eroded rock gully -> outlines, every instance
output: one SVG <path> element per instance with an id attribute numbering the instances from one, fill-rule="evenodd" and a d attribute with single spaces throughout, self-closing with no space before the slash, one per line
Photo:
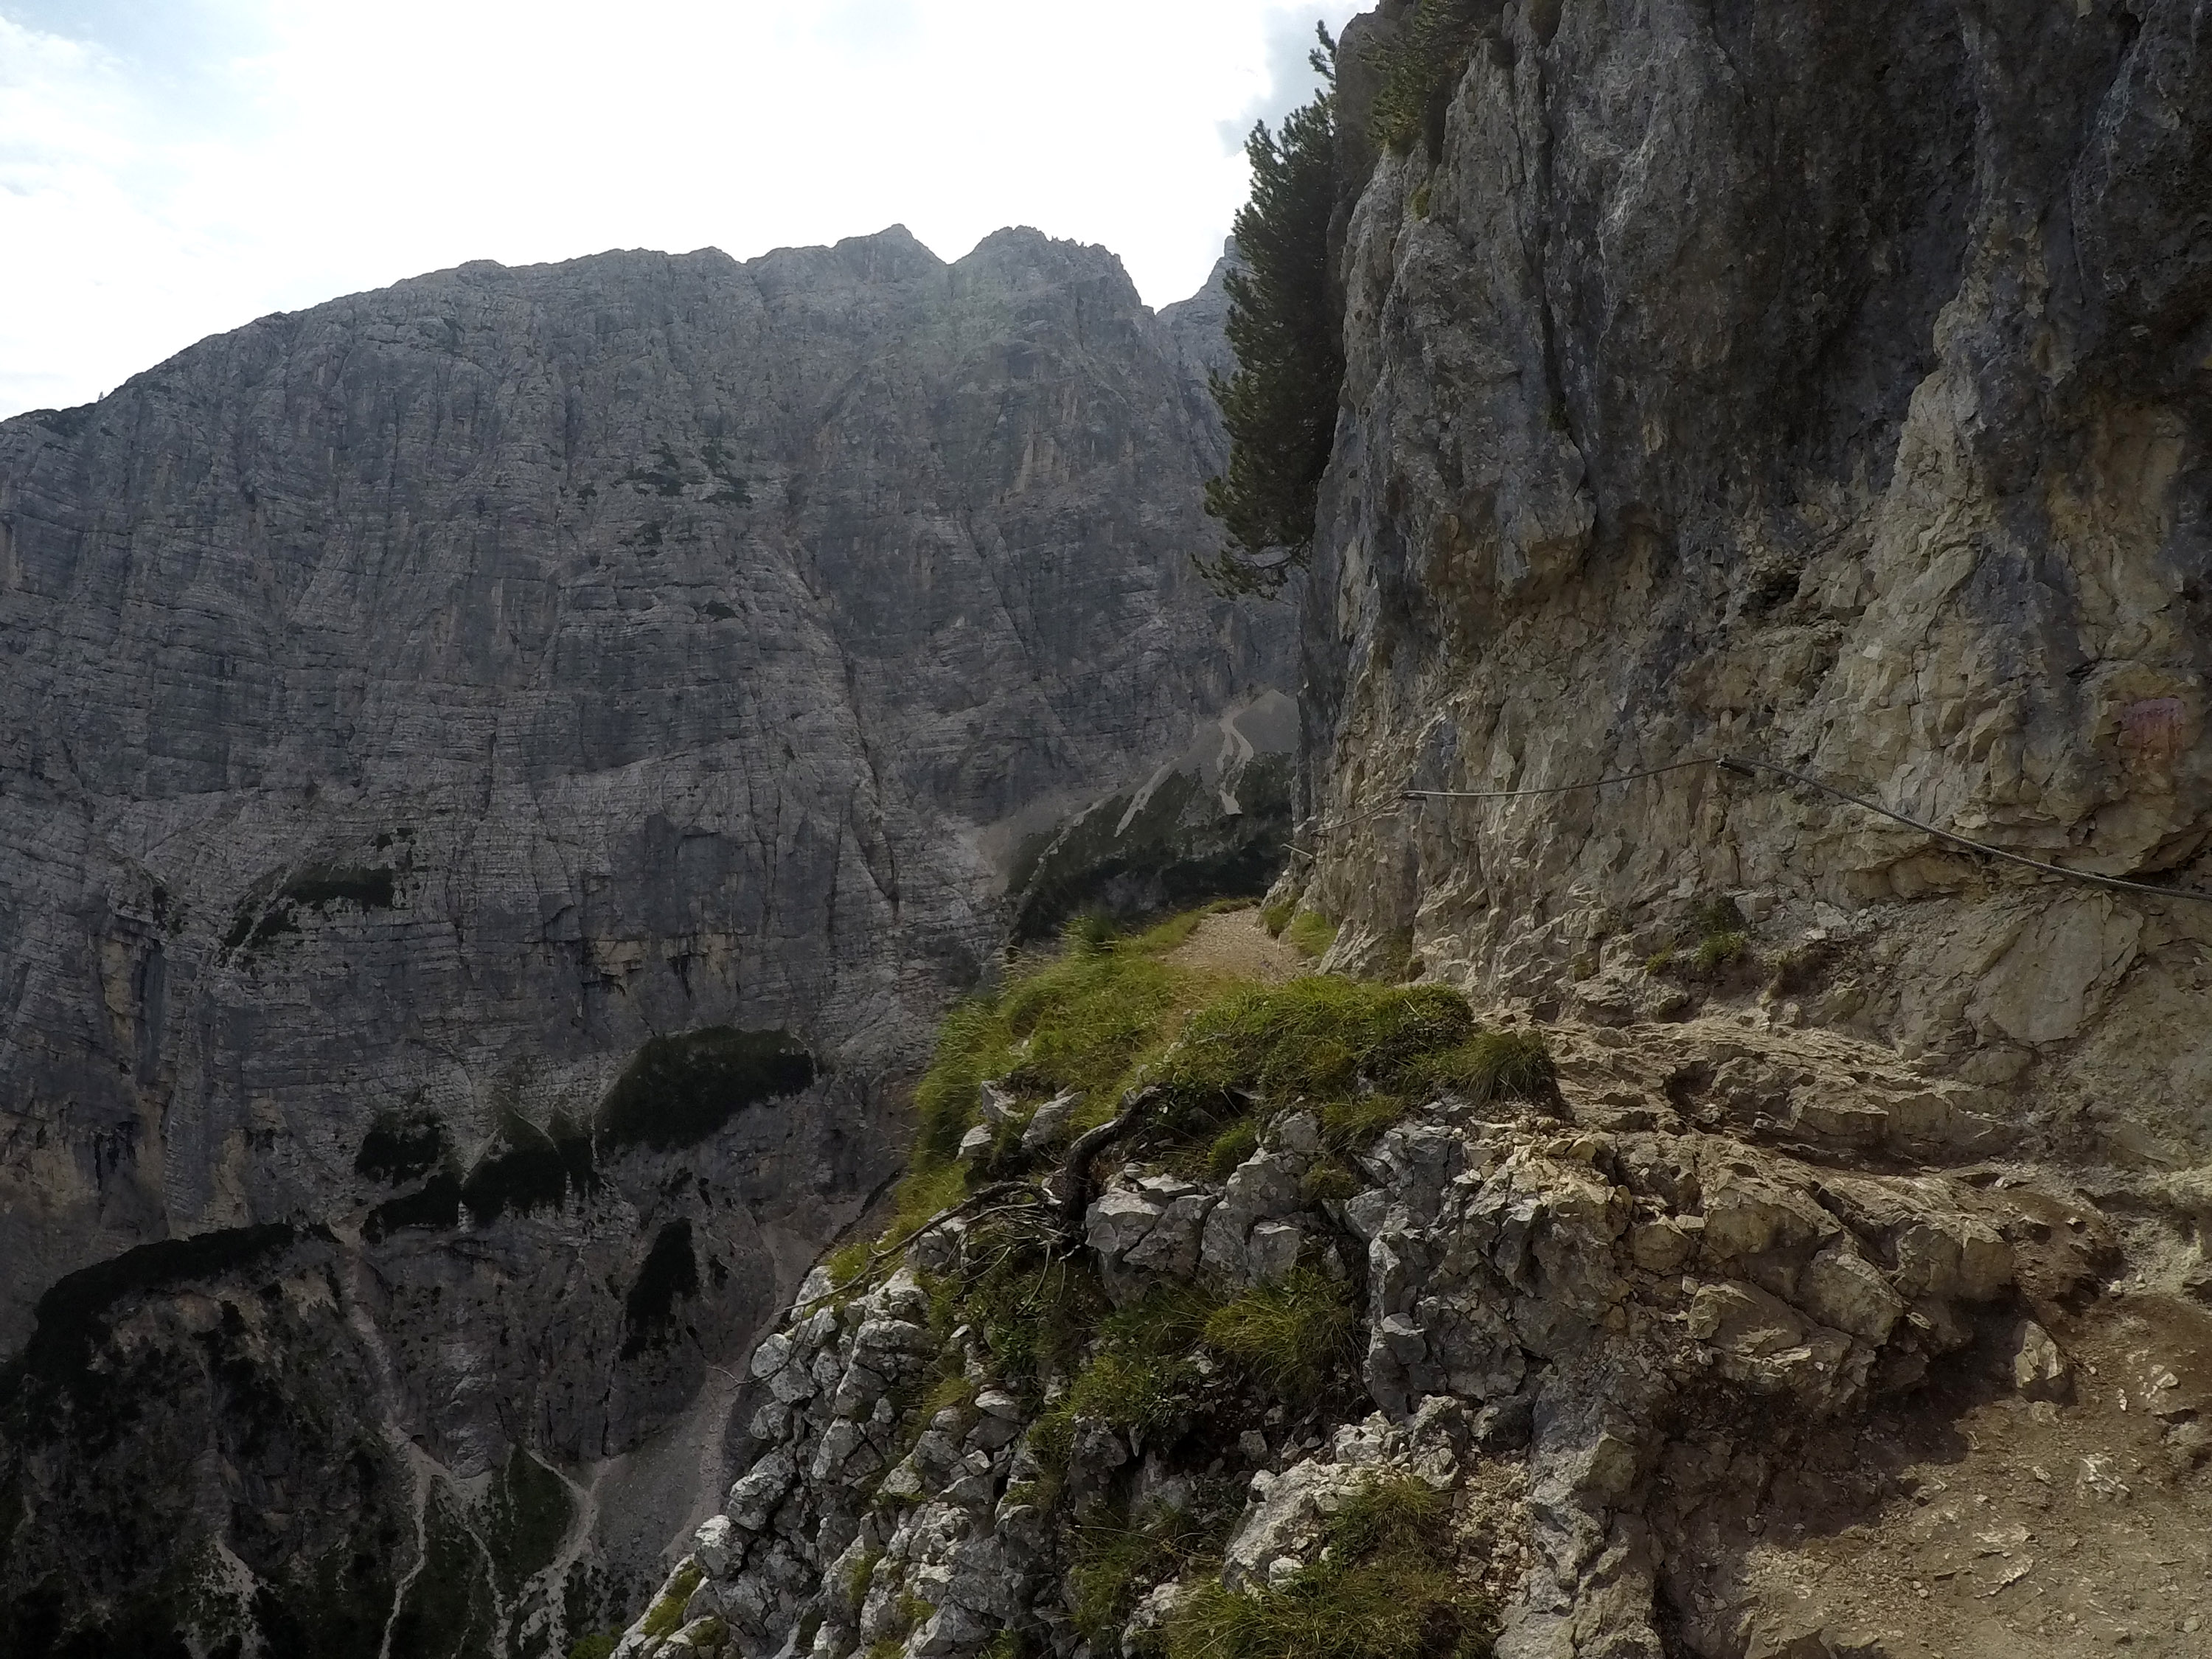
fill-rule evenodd
<path id="1" fill-rule="evenodd" d="M 960 1220 L 915 1243 L 908 1268 L 842 1303 L 817 1273 L 794 1317 L 756 1353 L 748 1400 L 757 1457 L 621 1650 L 641 1659 L 685 1651 L 944 1656 L 1005 1650 L 1134 1654 L 1201 1575 L 1266 1586 L 1314 1559 L 1324 1518 L 1382 1470 L 1407 1471 L 1453 1496 L 1462 1575 L 1496 1600 L 1500 1655 L 1923 1659 L 1936 1654 L 2197 1653 L 2212 1613 L 2212 1561 L 2201 1519 L 2212 1494 L 2212 1310 L 2191 1295 L 2189 1209 L 2128 1180 L 2094 1194 L 2063 1168 L 1962 1156 L 1945 1133 L 1979 1134 L 1965 1119 L 1873 1152 L 1861 1126 L 1942 1087 L 1883 1049 L 1736 1016 L 1636 1030 L 1559 1026 L 1560 1108 L 1478 1107 L 1447 1094 L 1416 1109 L 1357 1159 L 1359 1191 L 1314 1203 L 1301 1188 L 1325 1153 L 1314 1116 L 1291 1112 L 1226 1180 L 1198 1179 L 1140 1159 L 1122 1169 L 1089 1210 L 1088 1261 L 1124 1307 L 1163 1286 L 1203 1282 L 1225 1296 L 1306 1265 L 1347 1281 L 1358 1307 L 1358 1388 L 1301 1413 L 1231 1389 L 1202 1424 L 1134 1434 L 1079 1415 L 1059 1441 L 968 1352 L 969 1395 L 921 1422 L 914 1405 L 929 1377 L 959 1374 L 959 1334 L 932 1328 L 932 1275 L 955 1273 L 973 1236 Z M 1127 1628 L 1079 1632 L 1070 1613 L 1087 1528 L 1212 1501 L 1231 1520 L 1206 1561 L 1169 1565 Z"/>

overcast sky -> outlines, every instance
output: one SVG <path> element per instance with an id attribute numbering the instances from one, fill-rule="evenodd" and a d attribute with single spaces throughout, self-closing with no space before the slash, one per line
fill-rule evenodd
<path id="1" fill-rule="evenodd" d="M 739 257 L 905 224 L 943 258 L 957 258 L 992 229 L 1015 222 L 1114 249 L 1155 307 L 1200 285 L 1246 189 L 1241 134 L 1310 95 L 1304 58 L 1316 18 L 1339 27 L 1359 0 L 1119 0 L 1098 6 L 1048 0 L 0 0 L 0 414 L 86 402 L 210 332 L 475 258 L 530 264 L 619 247 L 720 247 Z"/>

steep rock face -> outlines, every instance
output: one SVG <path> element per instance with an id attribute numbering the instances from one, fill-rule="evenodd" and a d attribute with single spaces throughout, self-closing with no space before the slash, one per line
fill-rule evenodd
<path id="1" fill-rule="evenodd" d="M 2010 869 L 1824 795 L 1703 765 L 1595 792 L 1402 806 L 1400 789 L 1536 790 L 1727 752 L 1791 767 L 1960 836 L 2075 870 L 2211 890 L 2212 252 L 2204 178 L 2212 153 L 2212 10 L 2194 3 L 1708 6 L 1527 2 L 1496 8 L 1450 101 L 1437 151 L 1381 157 L 1346 228 L 1347 382 L 1307 610 L 1312 904 L 1346 921 L 1339 963 L 1421 963 L 1472 988 L 1607 1021 L 1684 1012 L 1715 988 L 1646 964 L 1741 947 L 1774 1011 L 1936 1053 L 1978 1084 L 2016 1084 L 2034 1121 L 2124 1156 L 2194 1160 L 2208 1146 L 2209 903 L 2102 892 Z M 1346 38 L 1371 42 L 1405 8 L 1389 6 Z"/>
<path id="2" fill-rule="evenodd" d="M 948 266 L 900 231 L 754 260 L 623 252 L 528 270 L 471 264 L 212 338 L 90 406 L 0 425 L 0 1352 L 15 1355 L 9 1453 L 9 1582 L 21 1640 L 109 1616 L 165 1566 L 100 1519 L 132 1508 L 204 1547 L 212 1579 L 290 1618 L 316 1595 L 319 1651 L 374 1650 L 434 1520 L 485 1561 L 436 1589 L 545 1640 L 590 1623 L 590 1573 L 650 1562 L 715 1469 L 726 1374 L 757 1325 L 890 1170 L 891 1098 L 878 1087 L 997 943 L 1011 854 L 1060 813 L 1143 778 L 1279 674 L 1285 624 L 1212 601 L 1189 570 L 1220 440 L 1187 368 L 1196 320 L 1147 313 L 1110 253 L 1009 230 Z M 488 1486 L 523 1448 L 558 1467 L 549 1539 L 501 1554 Z M 101 1379 L 155 1376 L 130 1460 L 102 1462 Z M 254 1238 L 276 1224 L 325 1229 L 283 1255 L 147 1259 L 165 1237 Z M 331 1507 L 357 1503 L 398 1552 L 337 1539 Z M 256 1462 L 271 1420 L 292 1417 L 307 1449 Z"/>

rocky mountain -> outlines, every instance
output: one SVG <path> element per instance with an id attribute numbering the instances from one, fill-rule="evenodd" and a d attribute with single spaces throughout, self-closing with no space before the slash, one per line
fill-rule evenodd
<path id="1" fill-rule="evenodd" d="M 967 1107 L 969 1198 L 816 1279 L 752 1363 L 754 1462 L 623 1638 L 621 1655 L 1244 1659 L 1317 1650 L 1369 1659 L 1881 1659 L 2203 1651 L 2212 1619 L 2202 1517 L 2212 1496 L 2212 744 L 2205 726 L 2212 644 L 2212 9 L 2197 0 L 1652 6 L 1606 0 L 1386 1 L 1340 37 L 1346 381 L 1304 608 L 1300 846 L 1268 915 L 1328 946 L 1326 979 L 1484 1027 L 1447 1052 L 1419 1055 L 1243 983 L 1204 1006 L 1081 1139 L 1025 1048 Z M 1431 118 L 1401 150 L 1369 140 L 1372 100 L 1410 49 L 1444 51 Z M 1027 1262 L 1036 1340 L 1009 1328 L 999 1272 Z M 1327 1061 L 1233 1053 L 1255 1029 L 1318 1045 Z"/>
<path id="2" fill-rule="evenodd" d="M 902 230 L 752 260 L 626 252 L 525 270 L 473 264 L 211 338 L 89 406 L 0 423 L 0 1159 L 1 1647 L 11 1654 L 177 1648 L 180 1607 L 260 1652 L 549 1651 L 629 1605 L 670 1537 L 713 1502 L 728 1396 L 757 1332 L 896 1165 L 900 1091 L 948 999 L 981 977 L 1069 813 L 1174 781 L 1147 851 L 1172 884 L 1176 823 L 1263 884 L 1289 781 L 1236 792 L 1280 702 L 1287 623 L 1214 600 L 1191 574 L 1221 438 L 1190 365 L 1212 313 L 1151 314 L 1110 253 L 1011 229 L 950 265 Z M 1048 862 L 1062 911 L 1131 861 L 1098 836 Z"/>

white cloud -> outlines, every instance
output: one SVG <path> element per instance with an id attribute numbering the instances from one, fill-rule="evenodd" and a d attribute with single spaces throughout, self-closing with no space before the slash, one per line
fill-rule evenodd
<path id="1" fill-rule="evenodd" d="M 107 0 L 0 0 L 0 411 L 87 399 L 211 331 L 477 257 L 526 264 L 622 246 L 720 246 L 739 257 L 904 224 L 945 257 L 957 257 L 1000 225 L 1019 222 L 1115 249 L 1150 303 L 1177 299 L 1201 283 L 1244 190 L 1244 162 L 1221 138 L 1306 96 L 1302 59 L 1316 15 L 1340 27 L 1352 0 L 1131 0 L 1105 9 L 1037 4 L 1036 0 L 389 0 L 372 9 L 309 0 L 178 0 L 151 9 Z"/>

